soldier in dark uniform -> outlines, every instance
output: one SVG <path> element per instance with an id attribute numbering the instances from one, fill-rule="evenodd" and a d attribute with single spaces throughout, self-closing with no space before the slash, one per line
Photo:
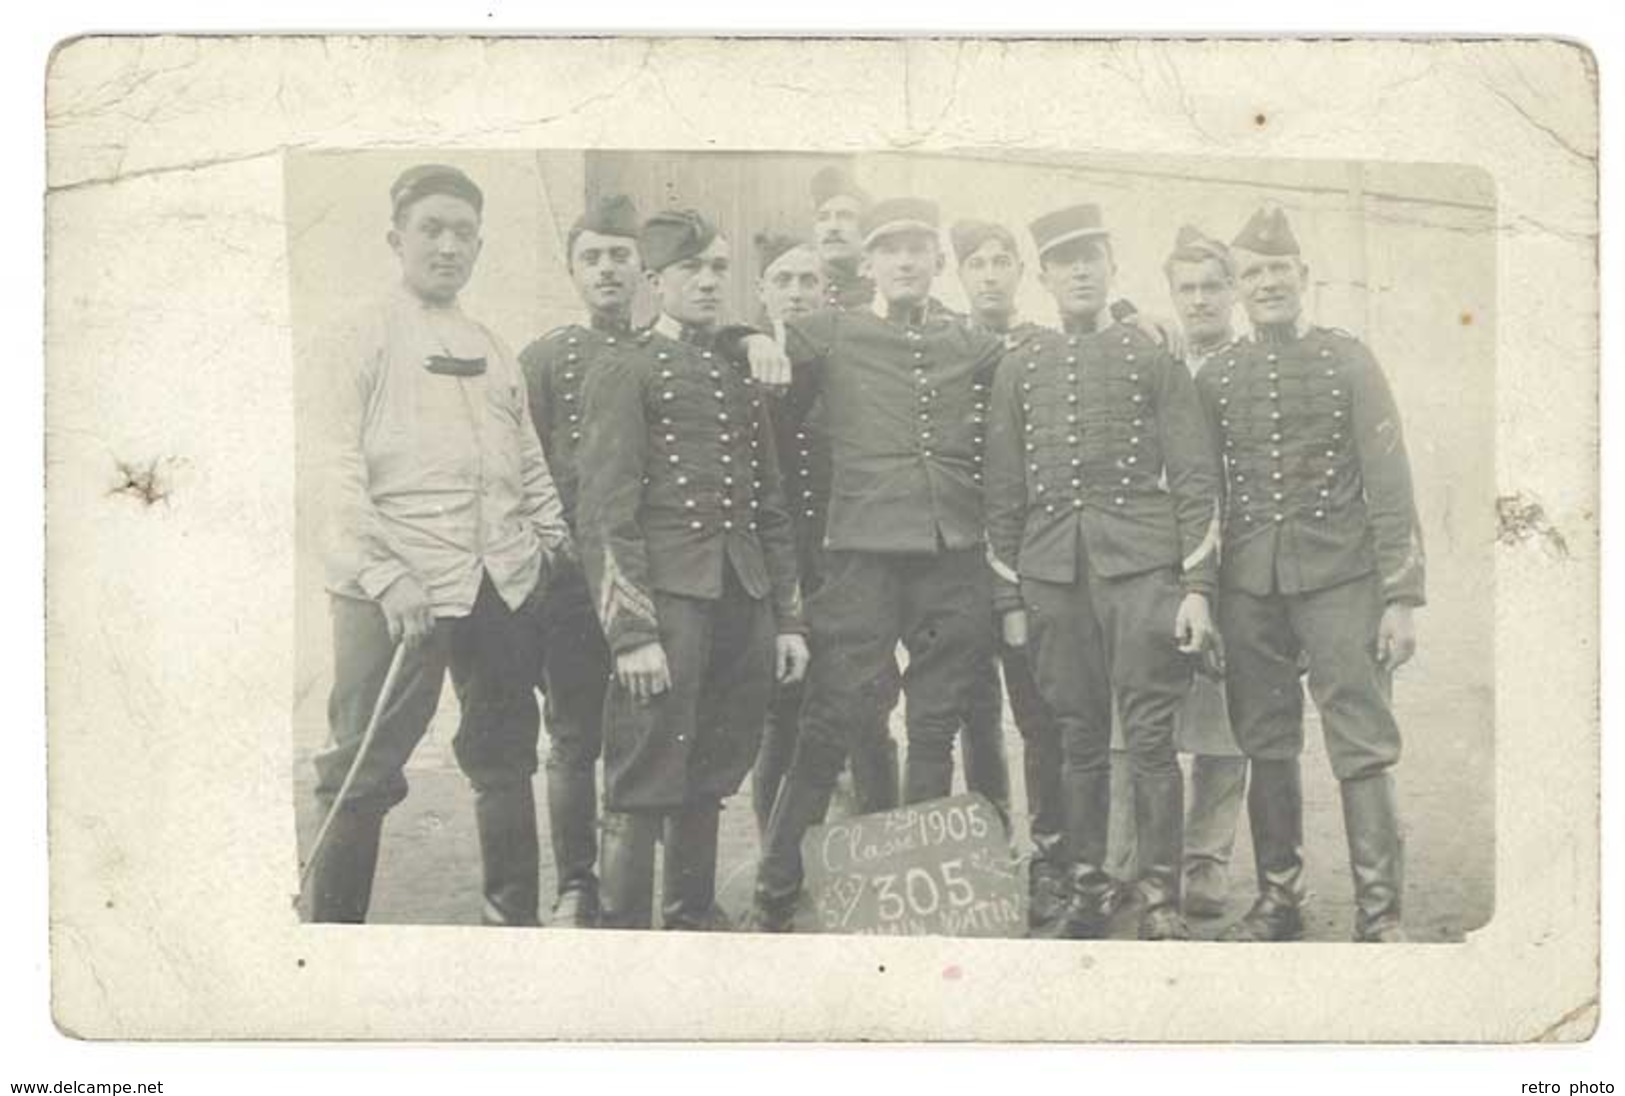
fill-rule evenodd
<path id="1" fill-rule="evenodd" d="M 980 470 L 987 386 L 1003 350 L 1003 340 L 973 331 L 929 308 L 931 282 L 944 265 L 935 204 L 915 199 L 893 199 L 870 206 L 865 215 L 864 256 L 878 291 L 871 310 L 828 310 L 789 324 L 789 354 L 793 363 L 792 414 L 822 399 L 832 448 L 833 476 L 822 585 L 808 606 L 815 655 L 794 760 L 773 812 L 758 878 L 756 923 L 765 930 L 786 929 L 801 882 L 799 842 L 807 827 L 823 820 L 843 757 L 875 732 L 889 699 L 885 685 L 900 641 L 910 650 L 904 685 L 909 744 L 904 798 L 914 803 L 947 794 L 952 784 L 952 743 L 963 722 L 975 673 L 991 656 L 990 591 L 983 551 Z"/>
<path id="2" fill-rule="evenodd" d="M 602 855 L 602 922 L 606 927 L 642 928 L 652 921 L 653 850 L 665 823 L 664 926 L 713 930 L 727 922 L 714 902 L 720 800 L 736 791 L 755 759 L 774 681 L 793 682 L 804 672 L 807 660 L 793 547 L 767 408 L 749 371 L 724 360 L 717 347 L 718 323 L 730 258 L 728 242 L 697 212 L 673 211 L 650 217 L 639 243 L 661 316 L 633 345 L 601 361 L 588 378 L 586 424 L 579 460 L 578 528 L 586 574 L 616 667 L 605 711 L 606 804 Z"/>
<path id="3" fill-rule="evenodd" d="M 812 239 L 822 266 L 824 308 L 837 310 L 868 309 L 874 305 L 875 283 L 864 271 L 862 222 L 872 198 L 843 165 L 830 165 L 815 173 L 810 186 L 813 209 Z M 901 670 L 893 659 L 892 670 L 881 685 L 890 701 L 882 704 L 881 733 L 861 736 L 861 743 L 848 758 L 858 813 L 870 813 L 895 808 L 899 793 L 898 750 L 889 730 L 889 717 L 901 695 Z M 799 452 L 802 462 L 819 469 L 811 475 L 813 495 L 802 495 L 808 509 L 827 511 L 828 487 L 828 441 L 823 432 L 823 409 L 817 405 L 807 410 L 798 430 L 785 432 L 799 436 L 794 440 L 805 443 Z M 821 549 L 823 516 L 805 524 L 808 529 L 816 529 L 816 543 Z"/>
<path id="4" fill-rule="evenodd" d="M 405 171 L 392 188 L 393 222 L 387 237 L 401 264 L 401 283 L 329 347 L 322 371 L 338 430 L 332 441 L 332 540 L 326 566 L 333 613 L 335 672 L 329 711 L 332 741 L 316 759 L 316 801 L 330 815 L 324 844 L 311 869 L 312 920 L 360 923 L 367 915 L 384 817 L 408 792 L 403 768 L 430 725 L 448 671 L 462 709 L 453 752 L 474 788 L 486 924 L 530 926 L 538 922 L 539 853 L 532 780 L 537 760 L 538 715 L 533 685 L 538 654 L 530 618 L 556 564 L 569 555 L 569 537 L 547 462 L 533 429 L 520 367 L 490 330 L 462 313 L 457 301 L 481 250 L 482 192 L 458 168 L 428 163 Z M 365 753 L 366 732 L 396 656 L 400 664 Z"/>
<path id="5" fill-rule="evenodd" d="M 1223 914 L 1229 887 L 1228 870 L 1247 779 L 1247 762 L 1230 731 L 1222 679 L 1199 674 L 1181 711 L 1175 739 L 1181 753 L 1190 755 L 1184 850 L 1184 904 L 1187 915 L 1216 918 Z M 1181 228 L 1164 268 L 1173 304 L 1185 333 L 1185 363 L 1195 378 L 1235 340 L 1232 323 L 1235 301 L 1234 269 L 1228 247 L 1190 225 Z M 1127 869 L 1134 863 L 1135 827 L 1131 800 L 1119 803 L 1118 789 L 1131 787 L 1131 768 L 1119 725 L 1113 728 L 1113 806 L 1109 860 Z M 1107 870 L 1121 878 L 1132 878 L 1132 870 L 1115 870 L 1110 863 Z"/>
<path id="6" fill-rule="evenodd" d="M 1355 893 L 1355 940 L 1401 942 L 1402 842 L 1392 772 L 1402 745 L 1390 704 L 1391 674 L 1415 653 L 1412 608 L 1425 602 L 1424 554 L 1399 416 L 1383 372 L 1367 348 L 1345 332 L 1311 326 L 1302 314 L 1301 294 L 1308 278 L 1297 240 L 1279 207 L 1257 211 L 1232 244 L 1240 295 L 1254 332 L 1205 367 L 1198 382 L 1218 439 L 1222 440 L 1227 485 L 1219 619 L 1226 643 L 1228 707 L 1235 736 L 1252 763 L 1248 803 L 1260 894 L 1250 911 L 1223 936 L 1230 941 L 1287 940 L 1302 935 L 1302 798 L 1299 763 L 1303 734 L 1303 698 L 1297 675 L 1300 652 L 1307 655 L 1309 692 L 1315 700 L 1341 794 Z"/>
<path id="7" fill-rule="evenodd" d="M 1035 851 L 1030 870 L 1030 919 L 1035 930 L 1051 927 L 1064 909 L 1067 888 L 1061 789 L 1061 746 L 1055 723 L 1041 698 L 1025 650 L 1000 643 L 997 648 L 1012 712 L 1021 735 L 1030 830 Z M 1016 318 L 1015 294 L 1024 270 L 1014 235 L 1002 225 L 966 219 L 953 225 L 950 236 L 960 278 L 970 309 L 968 321 L 975 328 L 1004 339 L 1007 353 L 1018 350 L 1044 332 L 1038 324 Z M 1001 783 L 1008 798 L 1008 779 L 1002 744 L 1002 698 L 997 672 L 990 662 L 988 675 L 978 683 L 967 722 L 965 761 L 967 786 L 977 791 Z M 990 734 L 997 743 L 997 753 L 984 745 Z M 980 774 L 994 769 L 991 779 Z"/>
<path id="8" fill-rule="evenodd" d="M 597 764 L 601 751 L 602 704 L 610 673 L 610 658 L 582 570 L 573 565 L 556 578 L 538 616 L 545 657 L 540 681 L 545 697 L 545 723 L 551 745 L 546 764 L 548 806 L 557 891 L 552 923 L 587 928 L 597 924 Z M 588 208 L 569 230 L 566 251 L 569 270 L 589 314 L 588 324 L 566 324 L 533 341 L 520 355 L 537 433 L 558 486 L 566 520 L 574 529 L 577 480 L 576 457 L 583 433 L 584 391 L 587 377 L 603 357 L 626 345 L 631 336 L 631 306 L 642 267 L 637 248 L 639 225 L 634 204 L 623 195 L 610 195 Z"/>
<path id="9" fill-rule="evenodd" d="M 782 400 L 771 400 L 780 467 L 794 536 L 798 566 L 804 596 L 810 596 L 816 589 L 830 470 L 828 446 L 813 421 L 793 425 L 784 421 Z M 783 344 L 786 323 L 823 307 L 824 278 L 816 250 L 794 237 L 762 234 L 755 239 L 761 270 L 758 292 L 766 328 Z M 794 751 L 803 692 L 800 681 L 778 688 L 772 704 L 752 778 L 752 803 L 757 819 L 759 836 L 764 839 L 773 804 Z"/>
<path id="10" fill-rule="evenodd" d="M 1073 897 L 1065 930 L 1075 938 L 1100 937 L 1107 927 L 1102 904 L 1111 884 L 1103 869 L 1110 804 L 1109 746 L 1114 692 L 1133 757 L 1144 939 L 1182 939 L 1188 935 L 1179 906 L 1183 783 L 1173 743 L 1176 718 L 1191 683 L 1192 655 L 1207 648 L 1213 638 L 1208 599 L 1216 573 L 1218 470 L 1189 371 L 1136 326 L 1112 323 L 1106 304 L 1114 263 L 1097 206 L 1080 204 L 1045 215 L 1031 225 L 1046 286 L 1055 297 L 1065 330 L 1036 337 L 1004 359 L 994 388 L 988 446 L 987 493 L 989 548 L 1006 643 L 1024 647 L 1030 627 L 1037 684 L 1061 729 Z"/>
<path id="11" fill-rule="evenodd" d="M 874 282 L 861 271 L 863 253 L 861 223 L 864 213 L 871 203 L 868 193 L 856 183 L 849 171 L 839 165 L 830 165 L 816 173 L 810 185 L 814 210 L 813 238 L 822 267 L 825 307 L 835 309 L 866 308 L 873 302 L 875 290 Z"/>

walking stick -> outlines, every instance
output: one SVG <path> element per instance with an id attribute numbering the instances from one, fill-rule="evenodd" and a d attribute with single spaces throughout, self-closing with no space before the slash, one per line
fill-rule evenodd
<path id="1" fill-rule="evenodd" d="M 371 744 L 375 737 L 379 722 L 387 702 L 391 699 L 395 684 L 404 661 L 405 645 L 397 641 L 384 682 L 375 701 L 369 722 L 347 773 L 316 835 L 300 875 L 299 888 L 294 900 L 296 910 L 303 904 L 306 886 L 328 836 L 332 824 L 352 787 Z"/>

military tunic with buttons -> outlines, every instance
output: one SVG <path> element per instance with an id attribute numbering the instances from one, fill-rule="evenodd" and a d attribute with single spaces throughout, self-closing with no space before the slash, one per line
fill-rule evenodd
<path id="1" fill-rule="evenodd" d="M 602 752 L 603 705 L 612 662 L 579 561 L 573 561 L 554 578 L 535 618 L 544 654 L 538 681 L 544 695 L 544 721 L 550 744 L 547 762 L 548 796 L 554 859 L 560 891 L 591 888 L 596 850 L 596 766 Z M 578 484 L 577 457 L 582 438 L 586 378 L 602 359 L 624 347 L 633 336 L 628 326 L 594 319 L 590 325 L 573 324 L 558 328 L 531 343 L 520 356 L 537 435 L 555 476 L 566 521 L 574 530 Z"/>
<path id="2" fill-rule="evenodd" d="M 1094 334 L 1045 333 L 1006 358 L 995 383 L 987 459 L 988 557 L 995 574 L 995 599 L 1003 609 L 1026 607 L 1039 690 L 1059 725 L 1068 781 L 1097 780 L 1108 771 L 1114 690 L 1137 773 L 1160 779 L 1177 772 L 1172 733 L 1194 669 L 1173 641 L 1175 616 L 1185 592 L 1211 592 L 1217 569 L 1219 471 L 1189 371 L 1135 327 L 1116 324 Z M 1105 828 L 1082 816 L 1074 820 L 1069 852 L 1077 864 L 1098 868 L 1104 861 Z"/>
<path id="3" fill-rule="evenodd" d="M 773 682 L 775 634 L 803 631 L 801 599 L 771 424 L 760 391 L 742 367 L 723 360 L 703 334 L 685 331 L 683 340 L 650 330 L 594 369 L 587 380 L 584 436 L 579 456 L 578 534 L 590 588 L 610 649 L 619 654 L 658 640 L 667 654 L 671 689 L 643 705 L 612 683 L 605 719 L 606 806 L 613 811 L 662 810 L 724 797 L 735 792 L 754 759 Z"/>
<path id="4" fill-rule="evenodd" d="M 899 639 L 913 652 L 905 678 L 910 747 L 907 796 L 912 800 L 946 793 L 952 770 L 951 746 L 966 711 L 968 683 L 991 648 L 988 590 L 977 565 L 983 537 L 980 484 L 987 387 L 1004 347 L 999 338 L 971 331 L 939 309 L 927 306 L 906 322 L 880 317 L 872 308 L 822 312 L 788 323 L 787 350 L 796 370 L 787 412 L 791 422 L 803 422 L 807 409 L 819 404 L 832 455 L 830 497 L 823 541 L 826 575 L 810 607 L 814 651 L 796 763 L 832 782 L 849 735 L 871 733 L 878 707 L 886 702 L 887 671 Z"/>
<path id="5" fill-rule="evenodd" d="M 1297 683 L 1299 653 L 1308 654 L 1308 687 L 1318 702 L 1334 772 L 1344 781 L 1379 772 L 1397 762 L 1401 744 L 1389 701 L 1389 676 L 1373 657 L 1380 614 L 1388 603 L 1422 605 L 1425 599 L 1425 563 L 1409 467 L 1398 412 L 1383 372 L 1365 346 L 1345 332 L 1300 324 L 1289 330 L 1261 330 L 1222 353 L 1202 372 L 1198 385 L 1223 452 L 1227 488 L 1221 574 L 1220 626 L 1227 643 L 1229 709 L 1237 742 L 1249 756 L 1273 760 L 1296 757 L 1302 746 L 1302 695 Z"/>

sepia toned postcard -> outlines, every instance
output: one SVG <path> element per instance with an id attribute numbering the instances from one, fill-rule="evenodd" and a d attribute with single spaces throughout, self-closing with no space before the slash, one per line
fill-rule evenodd
<path id="1" fill-rule="evenodd" d="M 83 37 L 59 45 L 47 70 L 47 542 L 52 1011 L 59 1028 L 84 1039 L 1567 1042 L 1590 1038 L 1599 1015 L 1597 70 L 1584 47 L 1554 40 L 799 39 L 248 36 Z"/>

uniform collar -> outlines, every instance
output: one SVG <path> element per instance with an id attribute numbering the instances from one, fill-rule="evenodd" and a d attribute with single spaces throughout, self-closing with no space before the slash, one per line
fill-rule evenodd
<path id="1" fill-rule="evenodd" d="M 1190 346 L 1186 355 L 1186 364 L 1193 375 L 1201 370 L 1206 364 L 1226 347 L 1231 345 L 1237 340 L 1233 332 L 1230 336 L 1213 344 L 1205 350 Z"/>
<path id="2" fill-rule="evenodd" d="M 1063 318 L 1062 325 L 1064 332 L 1069 335 L 1088 335 L 1095 334 L 1111 326 L 1113 321 L 1108 310 L 1103 309 L 1092 317 L 1086 318 L 1068 316 Z"/>
<path id="3" fill-rule="evenodd" d="M 1250 338 L 1256 343 L 1283 343 L 1292 342 L 1303 338 L 1313 326 L 1304 312 L 1301 310 L 1291 325 L 1254 325 Z"/>
<path id="4" fill-rule="evenodd" d="M 610 318 L 597 313 L 590 313 L 588 327 L 593 331 L 605 334 L 616 335 L 629 334 L 631 330 L 631 325 L 629 316 Z"/>
<path id="5" fill-rule="evenodd" d="M 716 331 L 714 327 L 702 327 L 683 323 L 665 313 L 661 313 L 652 327 L 655 332 L 671 339 L 706 349 L 710 348 L 715 338 Z"/>
<path id="6" fill-rule="evenodd" d="M 997 327 L 986 324 L 976 318 L 975 313 L 970 313 L 968 317 L 972 328 L 979 331 L 999 336 L 1007 336 L 1012 334 L 1021 326 L 1022 322 L 1014 310 L 1006 318 L 1006 322 L 1002 325 Z"/>
<path id="7" fill-rule="evenodd" d="M 930 297 L 926 302 L 910 307 L 902 314 L 894 315 L 889 301 L 881 294 L 877 292 L 871 300 L 871 311 L 884 322 L 903 325 L 909 327 L 923 327 L 932 312 Z"/>

